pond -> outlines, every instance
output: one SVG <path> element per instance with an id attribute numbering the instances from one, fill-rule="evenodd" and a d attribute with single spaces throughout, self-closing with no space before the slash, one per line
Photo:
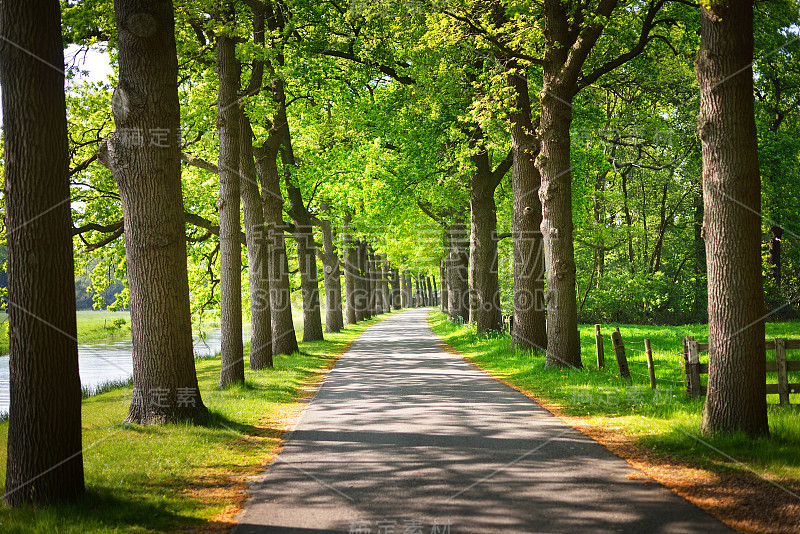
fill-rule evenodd
<path id="1" fill-rule="evenodd" d="M 98 386 L 109 381 L 126 380 L 132 375 L 132 343 L 130 338 L 125 339 L 109 339 L 79 345 L 79 368 L 82 387 L 93 390 Z M 221 331 L 216 329 L 206 331 L 205 339 L 194 337 L 194 349 L 196 357 L 212 356 L 220 350 L 221 344 Z M 0 413 L 7 413 L 9 408 L 9 357 L 0 357 Z M 245 342 L 249 341 L 249 332 L 247 327 L 243 333 Z"/>

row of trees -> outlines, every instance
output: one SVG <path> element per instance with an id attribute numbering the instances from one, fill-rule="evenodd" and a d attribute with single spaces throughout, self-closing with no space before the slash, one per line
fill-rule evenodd
<path id="1" fill-rule="evenodd" d="M 762 363 L 745 355 L 764 352 L 759 181 L 769 181 L 768 259 L 772 299 L 793 295 L 795 281 L 781 267 L 794 264 L 790 206 L 798 149 L 794 143 L 796 88 L 783 68 L 797 57 L 788 33 L 799 16 L 793 0 L 772 3 L 756 12 L 762 51 L 781 50 L 758 59 L 758 87 L 753 88 L 753 8 L 747 2 L 692 6 L 683 1 L 651 0 L 622 5 L 615 0 L 585 3 L 493 1 L 351 3 L 266 0 L 208 2 L 105 0 L 61 4 L 62 30 L 56 2 L 42 0 L 23 6 L 2 5 L 2 73 L 12 386 L 7 502 L 12 504 L 72 496 L 81 493 L 80 420 L 73 298 L 50 290 L 73 269 L 97 260 L 127 282 L 115 306 L 131 306 L 135 391 L 127 422 L 150 423 L 204 417 L 191 348 L 191 322 L 218 308 L 223 337 L 220 386 L 244 381 L 242 320 L 250 315 L 250 369 L 270 368 L 274 354 L 290 354 L 298 348 L 291 307 L 294 288 L 302 295 L 304 341 L 322 339 L 321 279 L 328 332 L 410 301 L 414 284 L 418 303 L 441 305 L 453 321 L 474 322 L 481 333 L 500 329 L 504 302 L 514 312 L 514 346 L 547 350 L 547 365 L 580 367 L 579 316 L 677 320 L 702 317 L 708 308 L 712 361 L 704 429 L 767 432 Z M 61 41 L 107 47 L 119 72 L 114 88 L 98 83 L 80 85 L 64 101 Z M 71 439 L 29 453 L 26 444 L 50 432 L 55 418 Z M 64 414 L 33 398 L 50 382 Z M 168 402 L 149 403 L 152 391 L 170 390 Z M 58 378 L 50 368 L 52 348 L 59 347 Z M 767 157 L 759 170 L 758 138 Z M 31 33 L 44 11 L 49 23 Z M 36 345 L 57 335 L 61 344 Z"/>

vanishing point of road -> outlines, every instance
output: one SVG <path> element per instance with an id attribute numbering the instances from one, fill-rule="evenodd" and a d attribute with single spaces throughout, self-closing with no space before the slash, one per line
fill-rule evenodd
<path id="1" fill-rule="evenodd" d="M 425 318 L 428 310 L 413 309 L 391 317 L 367 329 L 337 363 L 293 430 L 277 460 L 252 485 L 235 533 L 360 534 L 563 533 L 704 533 L 731 532 L 727 527 L 672 492 L 640 474 L 625 462 L 518 392 L 493 379 L 458 356 L 443 351 L 441 341 L 430 331 Z"/>

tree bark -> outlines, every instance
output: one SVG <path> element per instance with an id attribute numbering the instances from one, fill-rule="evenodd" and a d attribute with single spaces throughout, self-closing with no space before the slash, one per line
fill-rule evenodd
<path id="1" fill-rule="evenodd" d="M 233 38 L 221 33 L 217 37 L 217 69 L 219 81 L 217 127 L 219 143 L 219 174 L 220 186 L 217 207 L 220 218 L 220 265 L 221 355 L 220 388 L 235 383 L 244 384 L 243 344 L 242 339 L 241 246 L 239 238 L 241 229 L 240 209 L 239 156 L 240 130 L 239 126 L 238 93 L 240 82 L 240 64 L 235 55 L 235 44 Z M 232 3 L 226 8 L 233 12 Z"/>
<path id="2" fill-rule="evenodd" d="M 448 291 L 446 271 L 446 259 L 442 259 L 440 262 L 440 309 L 442 313 L 448 313 Z"/>
<path id="3" fill-rule="evenodd" d="M 764 302 L 760 252 L 761 222 L 760 217 L 760 181 L 753 97 L 752 61 L 753 53 L 753 1 L 736 2 L 714 2 L 709 8 L 701 7 L 701 44 L 696 65 L 701 98 L 698 131 L 702 142 L 705 215 L 704 221 L 709 293 L 709 363 L 708 390 L 701 426 L 703 433 L 742 431 L 751 436 L 768 434 L 765 376 Z"/>
<path id="4" fill-rule="evenodd" d="M 541 230 L 542 208 L 539 196 L 541 177 L 535 163 L 540 147 L 533 124 L 527 77 L 522 70 L 513 70 L 508 75 L 509 86 L 514 90 L 515 112 L 510 114 L 513 158 L 512 177 L 513 204 L 512 211 L 514 274 L 512 345 L 522 349 L 547 349 L 546 315 L 546 307 L 544 295 L 544 265 L 543 242 Z"/>
<path id="5" fill-rule="evenodd" d="M 394 310 L 400 310 L 402 306 L 401 303 L 401 293 L 402 291 L 400 283 L 400 274 L 398 269 L 393 269 L 391 274 L 392 276 L 392 304 Z"/>
<path id="6" fill-rule="evenodd" d="M 356 303 L 359 271 L 357 258 L 358 252 L 350 231 L 350 224 L 353 216 L 346 214 L 343 229 L 343 245 L 345 285 L 346 315 L 346 320 L 347 324 L 356 324 L 358 320 L 356 308 Z"/>
<path id="7" fill-rule="evenodd" d="M 181 191 L 179 138 L 180 112 L 177 88 L 177 61 L 172 3 L 164 0 L 138 1 L 118 0 L 115 4 L 119 46 L 119 82 L 111 102 L 117 131 L 99 145 L 98 159 L 112 171 L 118 187 L 124 214 L 124 229 L 131 312 L 133 379 L 134 392 L 126 423 L 143 424 L 195 418 L 206 414 L 197 383 L 192 343 L 183 200 Z"/>
<path id="8" fill-rule="evenodd" d="M 439 293 L 437 289 L 436 279 L 434 274 L 431 278 L 433 286 L 432 290 L 433 300 L 434 300 L 433 305 L 438 307 L 439 303 Z"/>
<path id="9" fill-rule="evenodd" d="M 495 190 L 511 163 L 509 158 L 493 172 L 488 152 L 485 148 L 471 158 L 477 168 L 470 181 L 471 244 L 470 248 L 471 292 L 474 303 L 471 307 L 470 321 L 476 323 L 478 333 L 502 330 L 502 315 L 500 301 L 498 272 L 496 204 L 494 198 Z"/>
<path id="10" fill-rule="evenodd" d="M 305 225 L 295 224 L 295 237 L 298 248 L 298 256 L 301 279 L 301 286 L 303 301 L 303 313 L 304 321 L 303 342 L 323 340 L 323 329 L 321 321 L 321 311 L 317 268 L 313 229 L 311 225 Z"/>
<path id="11" fill-rule="evenodd" d="M 388 257 L 384 254 L 381 269 L 382 284 L 381 282 L 382 290 L 382 305 L 383 303 L 382 312 L 388 314 L 391 310 L 391 299 L 389 286 L 391 270 L 389 266 Z"/>
<path id="12" fill-rule="evenodd" d="M 401 275 L 401 308 L 409 308 L 410 306 L 409 290 L 408 283 L 408 271 L 403 271 Z"/>
<path id="13" fill-rule="evenodd" d="M 770 269 L 772 278 L 776 288 L 780 291 L 782 283 L 782 269 L 781 265 L 782 239 L 785 230 L 780 226 L 774 223 L 770 228 L 769 254 L 770 256 Z"/>
<path id="14" fill-rule="evenodd" d="M 243 210 L 245 231 L 247 246 L 248 270 L 250 286 L 250 307 L 251 337 L 249 366 L 251 370 L 259 370 L 273 367 L 271 320 L 269 301 L 269 275 L 268 266 L 269 254 L 263 207 L 258 185 L 252 145 L 252 132 L 250 122 L 243 109 L 240 109 L 240 165 L 241 185 L 240 192 Z"/>
<path id="15" fill-rule="evenodd" d="M 466 323 L 469 319 L 468 254 L 468 237 L 464 223 L 457 221 L 450 226 L 449 233 L 450 250 L 447 267 L 448 289 L 448 316 L 450 321 L 460 323 Z"/>
<path id="16" fill-rule="evenodd" d="M 370 312 L 370 316 L 380 315 L 379 302 L 380 297 L 377 271 L 376 266 L 376 259 L 374 251 L 371 247 L 368 247 L 367 276 L 369 288 L 369 303 L 368 307 Z"/>
<path id="17" fill-rule="evenodd" d="M 361 311 L 361 320 L 372 318 L 371 297 L 371 288 L 368 247 L 366 243 L 362 241 L 359 244 L 359 255 L 360 275 L 359 280 L 360 284 L 359 299 L 357 299 L 357 310 Z"/>
<path id="18" fill-rule="evenodd" d="M 570 159 L 570 127 L 572 119 L 572 102 L 578 87 L 578 81 L 583 65 L 603 31 L 602 19 L 611 15 L 618 0 L 601 0 L 594 10 L 595 20 L 588 22 L 577 32 L 570 23 L 569 6 L 557 0 L 544 0 L 545 27 L 544 32 L 546 50 L 543 65 L 543 84 L 540 94 L 541 115 L 538 131 L 541 148 L 536 164 L 541 176 L 540 199 L 543 207 L 541 228 L 545 250 L 547 318 L 547 346 L 546 366 L 582 367 L 577 321 L 576 270 L 574 254 L 572 208 L 572 177 Z"/>
<path id="19" fill-rule="evenodd" d="M 261 179 L 262 199 L 267 227 L 269 257 L 268 263 L 272 336 L 272 349 L 274 355 L 291 354 L 299 350 L 292 315 L 288 262 L 285 243 L 285 224 L 283 220 L 283 200 L 280 187 L 280 177 L 277 165 L 277 153 L 282 135 L 277 131 L 271 131 L 269 137 L 263 146 L 255 146 L 257 168 Z"/>
<path id="20" fill-rule="evenodd" d="M 341 276 L 339 256 L 334 244 L 330 221 L 326 220 L 319 220 L 323 242 L 323 250 L 321 256 L 323 264 L 326 310 L 326 321 L 325 332 L 339 332 L 343 327 L 343 321 L 341 291 Z"/>
<path id="21" fill-rule="evenodd" d="M 69 161 L 59 2 L 51 1 L 0 2 L 0 83 L 2 90 L 4 153 L 4 191 L 7 244 L 10 398 L 4 502 L 13 507 L 77 499 L 85 493 L 81 436 L 81 391 L 78 364 L 68 168 Z"/>

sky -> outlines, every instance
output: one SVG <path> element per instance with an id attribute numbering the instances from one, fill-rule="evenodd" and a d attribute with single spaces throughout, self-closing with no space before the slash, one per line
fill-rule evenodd
<path id="1" fill-rule="evenodd" d="M 100 50 L 100 46 L 94 46 L 87 50 L 83 50 L 80 46 L 72 44 L 67 47 L 64 52 L 65 62 L 68 66 L 76 66 L 81 70 L 89 72 L 86 76 L 79 75 L 66 83 L 67 90 L 72 86 L 88 81 L 92 82 L 97 81 L 107 82 L 107 76 L 113 73 L 108 54 Z M 2 110 L 0 106 L 0 122 L 2 122 Z M 2 95 L 2 87 L 0 87 L 0 95 Z"/>

